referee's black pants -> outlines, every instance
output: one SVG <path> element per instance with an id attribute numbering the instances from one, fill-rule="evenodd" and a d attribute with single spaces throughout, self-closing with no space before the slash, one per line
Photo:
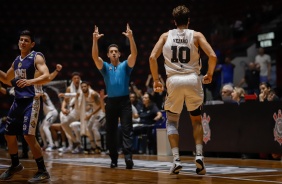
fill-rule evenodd
<path id="1" fill-rule="evenodd" d="M 118 139 L 118 124 L 120 121 L 121 125 L 122 135 L 122 139 L 123 153 L 125 157 L 125 159 L 132 159 L 133 134 L 132 119 L 132 109 L 129 97 L 129 95 L 125 96 L 117 97 L 108 97 L 106 103 L 105 110 L 106 108 L 106 139 L 107 147 L 109 150 L 109 154 L 113 163 L 117 163 L 118 157 L 118 146 L 119 148 Z"/>

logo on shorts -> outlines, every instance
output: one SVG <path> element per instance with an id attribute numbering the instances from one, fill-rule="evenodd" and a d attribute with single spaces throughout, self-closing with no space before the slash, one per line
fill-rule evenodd
<path id="1" fill-rule="evenodd" d="M 24 123 L 23 127 L 23 131 L 24 131 L 28 128 L 27 127 Z"/>
<path id="2" fill-rule="evenodd" d="M 211 131 L 209 125 L 210 120 L 210 116 L 207 116 L 205 112 L 202 117 L 203 134 L 203 141 L 206 145 L 207 143 L 210 139 L 211 135 Z"/>
<path id="3" fill-rule="evenodd" d="M 24 122 L 27 122 L 28 121 L 28 117 L 26 116 L 24 116 Z"/>
<path id="4" fill-rule="evenodd" d="M 36 111 L 38 111 L 40 107 L 39 104 L 39 100 L 35 100 L 33 104 L 33 109 Z"/>
<path id="5" fill-rule="evenodd" d="M 273 129 L 275 139 L 273 140 L 277 141 L 280 145 L 281 147 L 282 141 L 282 116 L 281 109 L 279 109 L 277 115 L 275 112 L 273 115 L 274 121 L 275 119 L 275 124 L 274 131 Z"/>
<path id="6" fill-rule="evenodd" d="M 36 121 L 32 121 L 30 124 L 34 129 L 36 124 L 35 122 Z"/>

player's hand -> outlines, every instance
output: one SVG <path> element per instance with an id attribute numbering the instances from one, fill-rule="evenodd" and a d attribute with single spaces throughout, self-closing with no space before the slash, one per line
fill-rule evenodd
<path id="1" fill-rule="evenodd" d="M 61 98 L 65 97 L 64 93 L 59 93 L 58 96 L 59 97 Z"/>
<path id="2" fill-rule="evenodd" d="M 21 88 L 23 88 L 27 86 L 30 86 L 31 85 L 30 80 L 24 79 L 20 79 L 16 81 L 16 85 Z"/>
<path id="3" fill-rule="evenodd" d="M 97 40 L 101 38 L 101 37 L 105 35 L 103 34 L 99 34 L 99 30 L 97 26 L 95 24 L 94 29 L 93 36 L 93 40 Z"/>
<path id="4" fill-rule="evenodd" d="M 68 115 L 70 111 L 67 109 L 62 109 L 61 111 L 64 115 Z"/>
<path id="5" fill-rule="evenodd" d="M 76 98 L 79 98 L 80 94 L 78 91 L 76 94 Z"/>
<path id="6" fill-rule="evenodd" d="M 129 38 L 130 37 L 134 36 L 133 35 L 133 33 L 131 29 L 130 28 L 129 24 L 127 22 L 127 25 L 126 32 L 123 32 L 122 34 Z"/>
<path id="7" fill-rule="evenodd" d="M 62 65 L 61 64 L 57 64 L 56 66 L 56 70 L 59 71 L 61 71 L 62 67 Z"/>
<path id="8" fill-rule="evenodd" d="M 85 121 L 89 121 L 89 119 L 90 119 L 92 115 L 86 115 L 85 117 Z"/>
<path id="9" fill-rule="evenodd" d="M 99 93 L 101 99 L 105 99 L 107 96 L 106 94 L 105 96 L 105 91 L 106 90 L 102 89 L 101 90 Z"/>
<path id="10" fill-rule="evenodd" d="M 159 81 L 154 81 L 153 86 L 154 92 L 162 92 L 164 89 L 163 84 Z"/>
<path id="11" fill-rule="evenodd" d="M 212 81 L 212 75 L 205 74 L 207 75 L 203 76 L 202 81 L 203 84 L 210 84 Z"/>

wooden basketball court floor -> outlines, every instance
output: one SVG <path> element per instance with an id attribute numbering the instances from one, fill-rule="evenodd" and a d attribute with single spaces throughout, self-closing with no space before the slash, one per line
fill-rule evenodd
<path id="1" fill-rule="evenodd" d="M 195 184 L 261 184 L 282 183 L 282 161 L 272 160 L 246 159 L 224 158 L 218 158 L 206 157 L 205 161 L 207 172 L 205 176 L 200 176 L 195 173 L 195 166 L 193 162 L 194 157 L 190 156 L 181 156 L 183 168 L 179 175 L 168 175 L 171 164 L 172 156 L 142 155 L 133 155 L 135 165 L 132 170 L 125 169 L 125 163 L 122 155 L 120 155 L 118 163 L 118 168 L 113 169 L 109 168 L 110 160 L 108 155 L 64 154 L 60 154 L 57 152 L 43 152 L 46 166 L 51 176 L 49 183 L 60 184 L 84 184 L 84 183 L 115 184 L 184 184 L 188 183 Z M 29 155 L 30 158 L 21 160 L 21 162 L 25 168 L 22 172 L 15 174 L 11 180 L 0 182 L 1 183 L 14 183 L 22 184 L 27 183 L 27 180 L 33 176 L 37 169 L 35 162 L 32 158 L 31 152 Z M 4 172 L 10 164 L 10 157 L 6 150 L 0 149 L 0 173 Z"/>

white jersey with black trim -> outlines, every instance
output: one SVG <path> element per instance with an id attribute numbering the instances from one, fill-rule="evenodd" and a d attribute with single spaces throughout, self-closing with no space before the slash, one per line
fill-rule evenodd
<path id="1" fill-rule="evenodd" d="M 56 110 L 56 109 L 49 96 L 45 91 L 43 94 L 43 109 L 44 115 L 46 115 L 50 112 L 54 110 Z"/>
<path id="2" fill-rule="evenodd" d="M 174 30 L 169 30 L 167 39 L 165 44 L 164 45 L 163 50 L 163 54 L 165 61 L 165 65 L 166 73 L 168 77 L 175 74 L 184 74 L 195 73 L 200 74 L 201 65 L 200 56 L 198 48 L 194 45 L 194 40 L 193 38 L 194 34 L 194 30 L 186 29 L 172 29 Z"/>

